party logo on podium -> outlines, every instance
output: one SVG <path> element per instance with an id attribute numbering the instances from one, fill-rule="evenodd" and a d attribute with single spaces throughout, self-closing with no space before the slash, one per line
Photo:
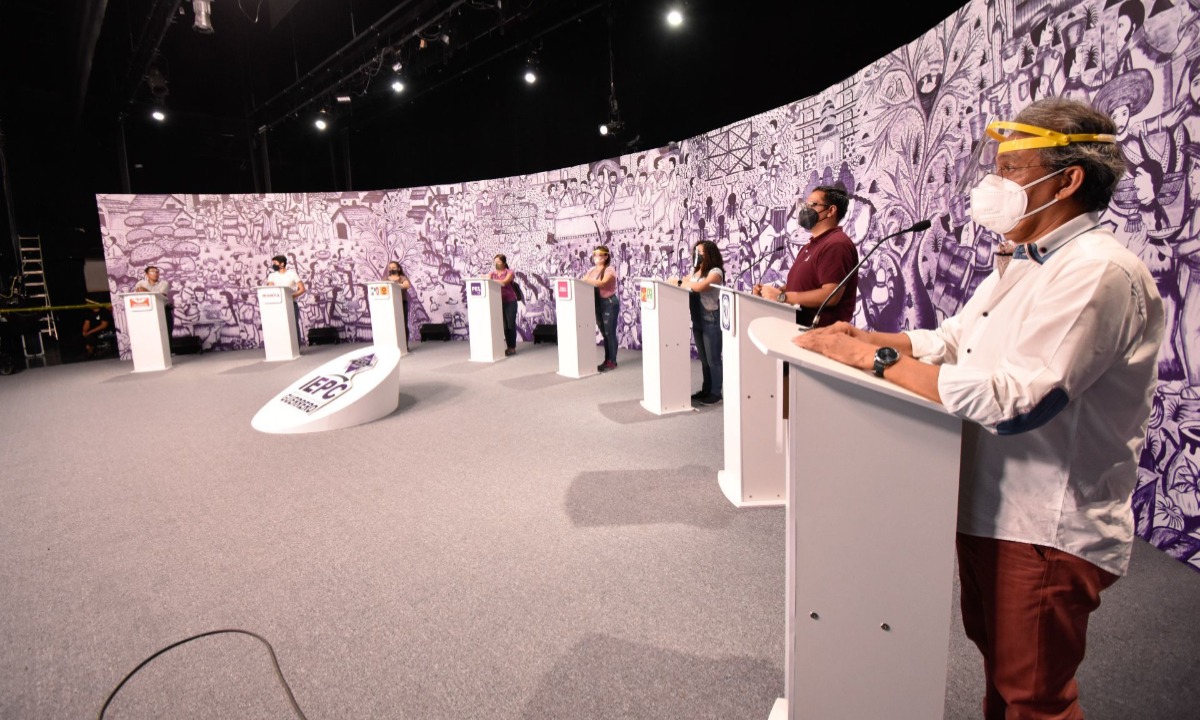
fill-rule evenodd
<path id="1" fill-rule="evenodd" d="M 733 293 L 724 289 L 720 296 L 720 326 L 723 331 L 733 335 L 735 330 L 734 319 L 734 300 Z"/>
<path id="2" fill-rule="evenodd" d="M 128 309 L 132 311 L 149 311 L 153 309 L 153 302 L 151 297 L 130 297 L 128 300 Z"/>
<path id="3" fill-rule="evenodd" d="M 485 286 L 482 281 L 469 281 L 469 295 L 472 297 L 482 298 L 486 296 Z"/>
<path id="4" fill-rule="evenodd" d="M 647 309 L 653 309 L 655 306 L 656 295 L 654 286 L 649 283 L 645 283 L 639 286 L 639 301 L 641 305 Z"/>
<path id="5" fill-rule="evenodd" d="M 373 351 L 352 359 L 346 364 L 342 373 L 318 373 L 302 383 L 292 392 L 279 398 L 280 402 L 307 413 L 312 413 L 326 406 L 350 390 L 355 376 L 376 366 L 378 358 Z"/>
<path id="6" fill-rule="evenodd" d="M 369 292 L 371 298 L 386 298 L 390 296 L 390 288 L 386 285 L 369 285 Z"/>
<path id="7" fill-rule="evenodd" d="M 261 304 L 278 304 L 282 303 L 283 297 L 283 292 L 279 289 L 268 289 L 259 292 L 259 300 Z"/>
<path id="8" fill-rule="evenodd" d="M 572 285 L 570 281 L 566 279 L 559 279 L 556 284 L 556 295 L 557 299 L 569 301 L 572 299 Z"/>

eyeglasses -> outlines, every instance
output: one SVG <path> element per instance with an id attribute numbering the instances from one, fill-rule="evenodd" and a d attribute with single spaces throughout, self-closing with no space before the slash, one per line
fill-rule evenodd
<path id="1" fill-rule="evenodd" d="M 807 207 L 814 210 L 818 209 L 818 207 L 824 208 L 825 207 L 829 207 L 829 203 L 818 203 L 806 202 L 805 205 Z"/>
<path id="2" fill-rule="evenodd" d="M 1040 163 L 1018 166 L 1005 163 L 996 165 L 991 168 L 991 172 L 999 177 L 1007 179 L 1017 170 L 1036 167 L 1049 168 L 1056 167 L 1053 165 L 1049 165 L 1044 163 Z"/>

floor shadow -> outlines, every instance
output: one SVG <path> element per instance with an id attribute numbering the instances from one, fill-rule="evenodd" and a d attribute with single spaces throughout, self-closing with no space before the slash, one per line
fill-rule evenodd
<path id="1" fill-rule="evenodd" d="M 536 391 L 576 381 L 575 379 L 553 373 L 540 373 L 522 376 L 501 381 L 500 385 L 519 391 Z"/>
<path id="2" fill-rule="evenodd" d="M 546 718 L 587 718 L 591 720 L 660 720 L 672 718 L 727 720 L 731 718 L 767 718 L 776 699 L 783 695 L 784 671 L 771 662 L 753 657 L 731 657 L 713 658 L 673 651 L 603 635 L 590 635 L 583 638 L 543 676 L 520 716 L 526 720 L 542 720 Z"/>
<path id="3" fill-rule="evenodd" d="M 396 410 L 387 417 L 401 413 L 419 405 L 431 407 L 447 402 L 462 394 L 463 388 L 459 386 L 446 383 L 420 383 L 412 384 L 402 383 L 399 404 Z"/>
<path id="4" fill-rule="evenodd" d="M 716 470 L 704 467 L 691 465 L 670 469 L 584 472 L 576 476 L 568 489 L 564 505 L 573 524 L 585 527 L 643 525 L 675 523 L 714 529 L 728 526 L 738 510 L 725 499 L 717 483 Z"/>
<path id="5" fill-rule="evenodd" d="M 625 425 L 665 420 L 678 416 L 685 416 L 687 411 L 666 415 L 658 415 L 648 410 L 640 404 L 643 399 L 639 399 L 602 403 L 598 405 L 599 412 L 606 418 L 616 423 Z"/>

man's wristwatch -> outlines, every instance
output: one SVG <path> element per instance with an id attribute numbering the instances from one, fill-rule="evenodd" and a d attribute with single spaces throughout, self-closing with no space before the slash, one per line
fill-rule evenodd
<path id="1" fill-rule="evenodd" d="M 779 294 L 776 299 L 778 302 L 786 304 L 787 302 L 787 291 L 782 289 L 781 289 Z"/>
<path id="2" fill-rule="evenodd" d="M 883 378 L 885 369 L 897 363 L 900 358 L 898 351 L 890 347 L 884 347 L 878 349 L 875 354 L 873 368 L 874 373 L 878 378 Z"/>

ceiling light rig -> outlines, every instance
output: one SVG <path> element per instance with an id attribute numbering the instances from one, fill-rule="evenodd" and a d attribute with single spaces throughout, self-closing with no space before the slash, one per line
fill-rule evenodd
<path id="1" fill-rule="evenodd" d="M 325 109 L 321 109 L 318 113 L 314 121 L 314 125 L 316 129 L 323 132 L 329 127 L 331 120 L 328 111 Z"/>
<path id="2" fill-rule="evenodd" d="M 539 75 L 541 42 L 537 46 L 531 49 L 526 59 L 523 72 L 523 79 L 527 84 L 532 85 L 536 83 Z"/>
<path id="3" fill-rule="evenodd" d="M 599 131 L 602 136 L 614 136 L 620 133 L 624 128 L 624 124 L 621 119 L 617 99 L 615 87 L 615 61 L 612 46 L 612 31 L 613 19 L 610 5 L 608 19 L 608 45 L 610 72 L 609 120 L 599 126 Z"/>
<path id="4" fill-rule="evenodd" d="M 194 19 L 193 30 L 202 34 L 213 34 L 214 30 L 211 23 L 211 4 L 212 0 L 192 0 L 192 5 L 195 17 Z"/>
<path id="5" fill-rule="evenodd" d="M 683 24 L 684 18 L 682 11 L 678 8 L 671 8 L 666 15 L 666 21 L 669 26 L 673 28 L 678 28 Z"/>

